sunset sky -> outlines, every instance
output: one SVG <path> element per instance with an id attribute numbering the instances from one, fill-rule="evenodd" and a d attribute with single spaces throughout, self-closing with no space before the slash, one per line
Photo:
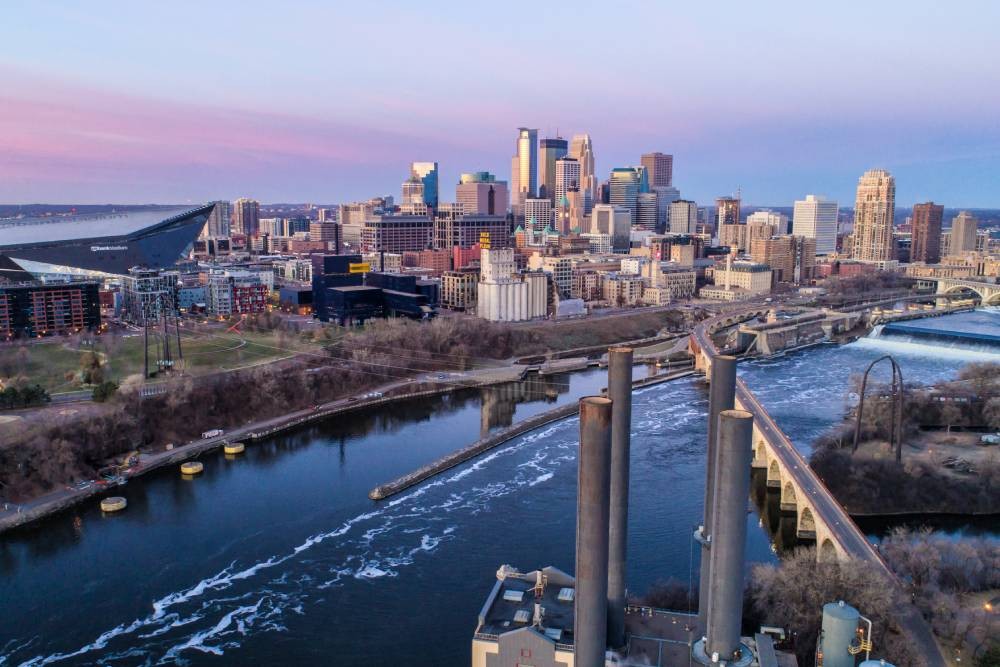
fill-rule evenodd
<path id="1" fill-rule="evenodd" d="M 638 162 L 640 153 L 657 150 L 675 154 L 675 183 L 685 197 L 704 203 L 742 187 L 746 202 L 784 206 L 808 192 L 827 194 L 850 206 L 858 176 L 868 167 L 885 167 L 896 175 L 898 205 L 931 199 L 952 206 L 1000 206 L 1000 2 L 742 3 L 587 2 L 168 2 L 39 2 L 8 0 L 0 11 L 0 203 L 195 202 L 248 195 L 263 201 L 334 203 L 398 192 L 412 159 L 440 162 L 442 199 L 453 200 L 453 185 L 462 171 L 487 170 L 507 179 L 517 126 L 538 127 L 540 137 L 588 132 L 593 138 L 599 173 Z"/>

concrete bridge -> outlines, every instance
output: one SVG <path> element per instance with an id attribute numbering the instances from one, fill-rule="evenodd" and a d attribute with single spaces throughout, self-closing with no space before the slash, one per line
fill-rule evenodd
<path id="1" fill-rule="evenodd" d="M 860 559 L 872 562 L 885 571 L 890 572 L 875 550 L 834 497 L 812 470 L 797 449 L 742 380 L 737 379 L 735 406 L 754 414 L 753 440 L 754 452 L 752 466 L 766 470 L 768 487 L 780 489 L 782 511 L 795 513 L 797 517 L 797 535 L 802 538 L 816 539 L 817 557 L 821 560 L 841 560 Z M 709 334 L 728 326 L 734 326 L 759 314 L 760 309 L 749 309 L 741 312 L 704 320 L 692 333 L 690 347 L 696 355 L 696 368 L 706 370 L 710 377 L 712 358 L 719 354 Z"/>
<path id="2" fill-rule="evenodd" d="M 982 305 L 1000 305 L 1000 284 L 976 281 L 967 279 L 949 278 L 941 278 L 937 280 L 937 294 L 945 295 L 967 290 L 973 292 L 980 297 Z"/>

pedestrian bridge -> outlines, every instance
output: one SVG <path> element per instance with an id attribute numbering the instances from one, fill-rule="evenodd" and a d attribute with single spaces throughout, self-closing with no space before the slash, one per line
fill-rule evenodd
<path id="1" fill-rule="evenodd" d="M 808 465 L 804 458 L 743 381 L 737 378 L 735 401 L 736 407 L 754 414 L 753 439 L 753 467 L 766 471 L 768 487 L 780 490 L 781 509 L 786 512 L 794 512 L 797 518 L 797 535 L 802 538 L 815 539 L 817 547 L 817 557 L 821 560 L 842 560 L 861 559 L 876 563 L 880 569 L 888 570 L 881 558 L 842 507 Z M 760 308 L 749 308 L 742 311 L 708 319 L 698 325 L 691 335 L 690 348 L 696 359 L 696 368 L 703 369 L 710 378 L 712 359 L 719 354 L 711 338 L 711 333 L 747 320 L 759 315 Z"/>
<path id="2" fill-rule="evenodd" d="M 966 279 L 952 278 L 941 278 L 937 280 L 937 294 L 950 294 L 962 291 L 971 291 L 980 297 L 982 305 L 1000 305 L 1000 284 L 984 282 Z"/>

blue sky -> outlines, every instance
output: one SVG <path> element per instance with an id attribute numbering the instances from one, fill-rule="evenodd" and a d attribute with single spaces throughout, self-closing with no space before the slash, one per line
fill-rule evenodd
<path id="1" fill-rule="evenodd" d="M 641 152 L 658 150 L 675 154 L 675 182 L 685 196 L 702 203 L 740 187 L 750 203 L 784 205 L 808 192 L 827 194 L 850 206 L 857 178 L 867 167 L 882 166 L 896 174 L 899 205 L 932 199 L 950 206 L 1000 206 L 1000 61 L 994 32 L 1000 23 L 1000 3 L 983 2 L 701 3 L 674 7 L 662 2 L 575 3 L 365 2 L 13 2 L 4 3 L 0 71 L 0 202 L 177 202 L 250 196 L 266 201 L 338 202 L 397 192 L 412 159 L 441 162 L 443 198 L 451 200 L 459 172 L 485 169 L 507 178 L 517 126 L 538 127 L 542 136 L 588 132 L 593 136 L 599 172 L 638 162 Z"/>

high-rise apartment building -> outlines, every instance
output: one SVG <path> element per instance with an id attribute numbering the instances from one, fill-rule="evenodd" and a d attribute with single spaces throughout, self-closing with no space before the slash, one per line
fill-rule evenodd
<path id="1" fill-rule="evenodd" d="M 537 129 L 519 128 L 515 148 L 515 154 L 512 159 L 512 175 L 511 179 L 512 197 L 512 207 L 516 217 L 523 217 L 525 200 L 529 197 L 535 197 L 537 191 L 538 171 L 538 160 Z"/>
<path id="2" fill-rule="evenodd" d="M 508 184 L 504 181 L 497 181 L 494 175 L 487 172 L 462 173 L 456 189 L 456 203 L 462 207 L 463 213 L 468 214 L 505 216 L 509 206 Z"/>
<path id="3" fill-rule="evenodd" d="M 767 209 L 756 211 L 748 216 L 746 223 L 749 226 L 766 224 L 772 226 L 775 234 L 783 235 L 789 233 L 789 222 L 788 217 L 784 214 Z"/>
<path id="4" fill-rule="evenodd" d="M 423 186 L 423 203 L 432 208 L 437 208 L 439 201 L 438 162 L 413 162 L 411 165 L 411 180 L 415 179 L 420 181 Z"/>
<path id="5" fill-rule="evenodd" d="M 235 233 L 242 234 L 248 237 L 255 237 L 259 235 L 259 202 L 248 198 L 240 198 L 235 201 L 233 205 L 233 225 Z"/>
<path id="6" fill-rule="evenodd" d="M 225 238 L 230 236 L 230 227 L 232 215 L 232 206 L 230 201 L 213 201 L 214 206 L 207 221 L 203 234 L 204 237 L 213 238 Z"/>
<path id="7" fill-rule="evenodd" d="M 555 161 L 555 179 L 554 206 L 559 209 L 569 209 L 569 202 L 566 196 L 567 191 L 580 190 L 581 164 L 576 158 L 565 156 Z"/>
<path id="8" fill-rule="evenodd" d="M 685 200 L 678 200 L 671 203 L 669 207 L 669 232 L 673 234 L 694 234 L 696 230 L 698 219 L 698 210 L 696 202 Z"/>
<path id="9" fill-rule="evenodd" d="M 820 196 L 808 194 L 804 200 L 798 200 L 794 202 L 792 233 L 797 236 L 816 239 L 816 252 L 820 255 L 832 254 L 836 252 L 839 207 L 837 203 Z"/>
<path id="10" fill-rule="evenodd" d="M 646 169 L 649 187 L 653 188 L 658 187 L 668 187 L 672 186 L 672 178 L 673 156 L 658 152 L 654 152 L 645 154 L 641 156 L 641 165 Z"/>
<path id="11" fill-rule="evenodd" d="M 944 207 L 930 202 L 914 205 L 912 219 L 912 240 L 910 261 L 937 264 L 940 260 L 940 242 Z"/>
<path id="12" fill-rule="evenodd" d="M 957 255 L 976 250 L 976 246 L 977 226 L 978 222 L 977 218 L 967 211 L 962 211 L 952 220 L 950 250 L 950 254 Z"/>
<path id="13" fill-rule="evenodd" d="M 853 250 L 852 254 L 855 259 L 868 262 L 880 262 L 894 259 L 894 223 L 895 201 L 895 179 L 889 172 L 883 169 L 874 169 L 865 172 L 859 180 L 854 213 Z"/>
<path id="14" fill-rule="evenodd" d="M 733 225 L 740 224 L 740 199 L 732 197 L 720 197 L 716 199 L 717 215 L 717 228 L 721 228 L 724 225 Z"/>
<path id="15" fill-rule="evenodd" d="M 589 203 L 585 213 L 589 215 L 592 204 L 597 203 L 598 191 L 598 184 L 595 169 L 595 161 L 592 142 L 589 134 L 581 134 L 572 136 L 568 156 L 576 159 L 580 164 L 580 188 L 589 198 Z"/>
<path id="16" fill-rule="evenodd" d="M 559 159 L 567 156 L 568 148 L 568 141 L 559 137 L 542 139 L 539 144 L 539 196 L 547 198 L 555 205 L 559 205 L 556 195 L 556 164 Z"/>
<path id="17" fill-rule="evenodd" d="M 782 235 L 756 239 L 751 242 L 751 257 L 754 262 L 771 266 L 774 283 L 781 282 L 799 284 L 812 279 L 815 268 L 816 247 L 815 239 L 799 236 Z"/>

